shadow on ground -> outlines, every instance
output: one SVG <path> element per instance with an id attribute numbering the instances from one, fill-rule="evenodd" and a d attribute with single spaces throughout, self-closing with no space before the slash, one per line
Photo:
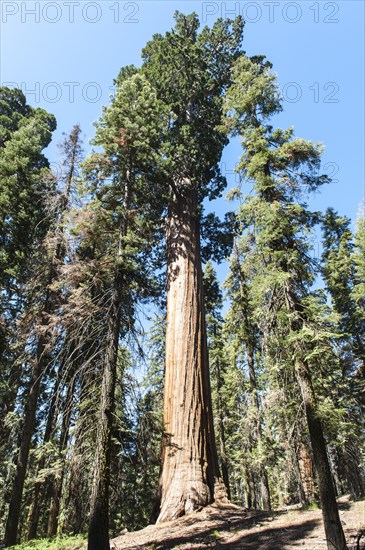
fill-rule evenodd
<path id="1" fill-rule="evenodd" d="M 338 508 L 341 512 L 341 510 L 349 510 L 351 508 L 351 504 L 348 500 L 344 501 L 345 500 L 341 500 L 336 504 L 338 504 Z"/>
<path id="2" fill-rule="evenodd" d="M 242 517 L 242 513 L 233 516 L 231 510 L 225 514 L 220 513 L 215 517 L 214 513 L 210 515 L 210 520 L 215 522 L 214 527 L 203 529 L 197 524 L 195 533 L 190 532 L 183 535 L 171 536 L 164 542 L 155 542 L 154 550 L 167 550 L 188 544 L 195 549 L 212 548 L 252 550 L 284 550 L 287 546 L 292 548 L 293 542 L 305 539 L 321 522 L 315 519 L 305 520 L 289 527 L 271 527 L 270 522 L 275 518 L 279 518 L 283 513 L 279 512 L 270 514 L 257 512 L 253 513 L 247 512 L 247 517 Z M 220 537 L 220 532 L 224 532 L 224 539 Z M 255 532 L 246 532 L 254 528 Z M 194 524 L 193 518 L 190 525 Z"/>
<path id="3" fill-rule="evenodd" d="M 149 526 L 139 531 L 127 533 L 114 539 L 111 547 L 115 550 L 167 550 L 171 549 L 182 550 L 200 550 L 214 548 L 237 550 L 296 550 L 300 548 L 307 550 L 324 550 L 326 546 L 321 510 L 297 510 L 269 512 L 246 510 L 230 503 L 220 505 L 211 505 L 196 513 L 168 522 Z M 365 538 L 365 502 L 350 502 L 346 496 L 339 501 L 340 515 L 348 543 L 349 550 L 364 550 L 363 545 Z"/>
<path id="4" fill-rule="evenodd" d="M 295 525 L 286 528 L 282 527 L 270 528 L 264 529 L 257 533 L 249 534 L 240 534 L 239 538 L 231 542 L 224 544 L 220 544 L 221 548 L 239 549 L 246 550 L 284 550 L 288 547 L 292 547 L 293 543 L 297 541 L 302 541 L 321 523 L 317 520 L 311 519 Z"/>

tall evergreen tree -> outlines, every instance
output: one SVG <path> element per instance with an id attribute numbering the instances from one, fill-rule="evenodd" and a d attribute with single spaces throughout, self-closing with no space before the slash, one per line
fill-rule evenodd
<path id="1" fill-rule="evenodd" d="M 102 379 L 96 440 L 96 449 L 92 488 L 88 546 L 89 550 L 109 549 L 109 499 L 111 439 L 115 401 L 115 389 L 119 339 L 132 330 L 136 301 L 148 294 L 148 276 L 146 251 L 149 249 L 154 225 L 159 218 L 159 211 L 155 209 L 150 186 L 158 176 L 159 163 L 157 155 L 162 132 L 166 124 L 166 117 L 153 89 L 144 76 L 137 74 L 129 76 L 132 71 L 128 70 L 120 75 L 115 98 L 110 107 L 106 108 L 98 125 L 95 144 L 104 148 L 104 153 L 92 155 L 85 163 L 85 172 L 94 184 L 96 193 L 94 205 L 96 229 L 102 234 L 108 235 L 109 247 L 107 254 L 111 276 L 107 307 L 107 324 L 104 339 L 104 358 L 101 368 Z"/>
<path id="2" fill-rule="evenodd" d="M 192 512 L 200 506 L 204 506 L 220 496 L 219 473 L 213 426 L 203 293 L 200 241 L 201 206 L 203 198 L 218 196 L 225 184 L 218 165 L 227 138 L 217 127 L 221 117 L 222 94 L 230 81 L 230 66 L 239 53 L 243 24 L 239 17 L 235 22 L 218 20 L 211 29 L 205 28 L 198 34 L 199 21 L 195 13 L 188 16 L 175 13 L 176 27 L 164 36 L 158 35 L 144 48 L 142 70 L 157 91 L 157 97 L 163 102 L 169 114 L 169 126 L 165 137 L 163 154 L 166 159 L 166 174 L 165 181 L 167 201 L 167 317 L 164 401 L 164 424 L 166 432 L 163 453 L 163 462 L 160 484 L 161 505 L 158 521 L 166 521 Z"/>
<path id="3" fill-rule="evenodd" d="M 65 259 L 64 224 L 65 215 L 69 208 L 71 188 L 80 148 L 79 142 L 80 128 L 76 126 L 70 137 L 68 161 L 69 165 L 69 171 L 66 177 L 66 185 L 56 204 L 53 223 L 43 244 L 42 251 L 46 255 L 42 258 L 41 269 L 41 281 L 37 283 L 42 285 L 40 292 L 35 292 L 35 299 L 39 301 L 40 305 L 34 304 L 33 313 L 36 319 L 35 328 L 30 324 L 28 341 L 35 336 L 34 355 L 31 360 L 32 365 L 23 416 L 23 423 L 16 472 L 13 484 L 5 534 L 6 545 L 16 544 L 23 490 L 32 438 L 35 425 L 36 414 L 42 379 L 52 360 L 52 355 L 50 350 L 54 328 L 52 317 L 60 306 L 60 293 L 55 288 L 60 266 Z M 37 518 L 35 512 L 34 527 L 29 534 L 32 538 L 36 533 Z M 46 437 L 50 438 L 50 426 Z"/>
<path id="4" fill-rule="evenodd" d="M 227 327 L 235 336 L 236 345 L 241 347 L 240 352 L 245 352 L 248 378 L 248 388 L 251 402 L 246 415 L 251 416 L 254 426 L 251 435 L 255 438 L 249 445 L 255 446 L 258 457 L 258 474 L 260 481 L 261 505 L 264 510 L 270 510 L 271 506 L 267 469 L 262 455 L 264 455 L 263 421 L 262 407 L 260 403 L 260 390 L 257 378 L 257 372 L 256 359 L 259 352 L 259 329 L 254 317 L 254 310 L 248 276 L 241 264 L 238 248 L 235 245 L 230 264 L 230 274 L 225 284 L 232 304 L 226 319 Z M 254 464 L 252 464 L 252 472 L 254 469 Z"/>
<path id="5" fill-rule="evenodd" d="M 365 253 L 365 205 L 362 203 L 359 215 L 355 235 L 355 247 L 353 257 L 355 268 L 356 280 L 352 294 L 353 298 L 359 306 L 364 306 L 365 286 L 365 263 L 364 259 Z M 361 311 L 365 311 L 363 307 Z"/>
<path id="6" fill-rule="evenodd" d="M 4 309 L 1 313 L 2 321 L 0 330 L 7 325 L 13 330 L 2 333 L 4 369 L 10 383 L 4 392 L 2 418 L 13 409 L 18 388 L 22 375 L 16 355 L 11 350 L 16 338 L 16 329 L 13 322 L 25 308 L 32 307 L 30 293 L 24 292 L 25 286 L 35 272 L 39 247 L 52 220 L 49 198 L 55 190 L 55 181 L 50 172 L 48 162 L 42 151 L 50 142 L 52 133 L 56 126 L 55 118 L 42 109 L 33 109 L 26 104 L 25 98 L 21 91 L 1 88 L 0 93 L 1 119 L 0 136 L 0 206 L 1 210 L 0 231 L 0 273 L 2 284 L 2 294 Z M 6 534 L 7 545 L 16 543 L 21 499 L 33 426 L 33 422 L 26 422 L 29 399 L 24 416 L 25 420 L 16 474 L 11 497 Z M 34 379 L 29 384 L 29 397 L 33 389 Z M 32 415 L 36 408 L 31 403 Z M 22 344 L 26 345 L 23 339 Z"/>
<path id="7" fill-rule="evenodd" d="M 266 117 L 279 109 L 275 83 L 269 72 L 270 66 L 261 59 L 249 59 L 241 58 L 235 68 L 235 83 L 228 92 L 227 113 L 233 112 L 229 122 L 242 137 L 244 151 L 239 168 L 244 177 L 253 182 L 256 195 L 247 197 L 239 215 L 244 225 L 250 228 L 243 239 L 251 242 L 247 260 L 251 265 L 257 316 L 264 324 L 261 330 L 269 336 L 271 350 L 277 354 L 277 335 L 283 331 L 292 360 L 292 365 L 304 405 L 317 475 L 328 549 L 346 549 L 346 543 L 339 517 L 322 425 L 319 416 L 317 399 L 312 378 L 313 359 L 329 344 L 325 323 L 321 321 L 315 295 L 310 295 L 310 286 L 314 279 L 315 269 L 310 257 L 310 246 L 306 235 L 319 217 L 309 211 L 300 199 L 304 190 L 314 190 L 328 181 L 327 176 L 317 176 L 320 161 L 321 147 L 300 139 L 293 139 L 293 130 L 274 130 L 265 124 Z M 262 80 L 267 83 L 263 89 L 259 84 Z"/>
<path id="8" fill-rule="evenodd" d="M 49 202 L 55 188 L 55 181 L 51 174 L 48 161 L 43 152 L 50 142 L 56 123 L 54 116 L 41 109 L 35 109 L 27 105 L 24 94 L 19 90 L 0 87 L 0 272 L 1 288 L 0 319 L 0 358 L 4 382 L 0 383 L 0 429 L 1 441 L 7 441 L 7 433 L 4 423 L 7 413 L 13 411 L 17 392 L 22 376 L 21 368 L 17 359 L 19 352 L 19 340 L 16 336 L 16 322 L 26 306 L 25 286 L 33 270 L 32 257 L 45 236 L 51 220 L 49 214 Z M 3 456 L 1 462 L 6 461 Z"/>
<path id="9" fill-rule="evenodd" d="M 48 236 L 51 248 L 51 252 L 54 256 L 55 268 L 55 273 L 51 275 L 52 281 L 52 285 L 56 283 L 56 271 L 61 265 L 67 253 L 68 248 L 67 237 L 65 234 L 65 229 L 68 213 L 72 205 L 75 192 L 75 180 L 79 177 L 78 169 L 82 156 L 81 131 L 80 127 L 77 123 L 69 134 L 60 145 L 60 152 L 62 156 L 61 167 L 61 174 L 58 182 L 60 193 L 58 200 L 57 210 L 58 222 L 52 232 Z M 57 415 L 56 405 L 59 395 L 60 383 L 69 376 L 70 372 L 64 373 L 62 360 L 57 373 L 47 419 L 43 439 L 43 443 L 46 447 L 49 443 L 54 429 L 56 413 Z M 29 513 L 29 521 L 27 538 L 30 540 L 36 538 L 39 520 L 40 508 L 45 484 L 41 482 L 36 482 L 33 493 L 33 497 Z M 38 465 L 38 470 L 42 471 L 45 466 L 46 455 L 42 455 Z"/>
<path id="10" fill-rule="evenodd" d="M 175 13 L 175 27 L 164 35 L 156 34 L 142 51 L 142 67 L 124 66 L 116 79 L 116 94 L 96 125 L 95 150 L 77 171 L 81 155 L 80 129 L 77 124 L 62 145 L 63 169 L 60 179 L 51 173 L 44 153 L 56 124 L 52 114 L 28 106 L 22 91 L 0 88 L 0 362 L 3 375 L 0 386 L 0 531 L 5 530 L 6 545 L 41 536 L 88 533 L 88 550 L 109 550 L 109 534 L 144 527 L 150 520 L 169 521 L 209 504 L 231 501 L 248 507 L 268 509 L 300 501 L 306 505 L 320 493 L 328 549 L 347 549 L 334 497 L 347 491 L 361 498 L 365 488 L 363 451 L 365 442 L 363 421 L 365 232 L 364 218 L 359 218 L 355 235 L 351 234 L 349 220 L 329 208 L 325 215 L 309 211 L 304 196 L 329 180 L 318 175 L 322 146 L 295 138 L 292 130 L 274 130 L 268 119 L 282 109 L 278 87 L 269 62 L 263 56 L 247 57 L 241 49 L 243 21 L 218 19 L 212 27 L 201 28 L 197 15 Z M 240 196 L 241 206 L 222 221 L 214 214 L 204 215 L 205 201 L 220 197 L 226 184 L 218 163 L 231 134 L 242 138 L 243 153 L 238 170 L 242 179 L 250 181 L 251 191 L 244 199 L 240 189 L 232 189 L 232 197 Z M 161 312 L 153 323 L 147 355 L 138 312 L 153 299 Z M 220 261 L 232 251 L 229 276 L 224 286 L 231 305 L 223 318 L 223 294 L 210 259 Z M 318 223 L 324 230 L 322 264 L 313 259 L 311 238 Z M 322 275 L 327 289 L 317 289 L 318 274 Z M 147 363 L 147 375 L 140 381 L 141 365 Z"/>
<path id="11" fill-rule="evenodd" d="M 3 86 L 0 90 L 0 227 L 0 274 L 2 287 L 9 293 L 18 294 L 20 285 L 26 281 L 26 275 L 31 267 L 30 254 L 34 248 L 34 244 L 44 237 L 49 224 L 47 194 L 54 189 L 54 179 L 50 177 L 49 164 L 42 151 L 50 144 L 52 133 L 56 127 L 55 117 L 41 108 L 35 109 L 26 104 L 25 96 L 19 89 L 11 90 Z"/>
<path id="12" fill-rule="evenodd" d="M 336 312 L 340 315 L 340 329 L 347 337 L 348 344 L 343 350 L 345 362 L 352 355 L 356 357 L 361 371 L 365 373 L 365 342 L 364 338 L 365 330 L 365 318 L 363 314 L 363 291 L 361 294 L 361 283 L 363 274 L 360 269 L 362 256 L 360 251 L 363 246 L 361 238 L 357 238 L 357 242 L 360 247 L 359 252 L 355 251 L 353 236 L 349 228 L 350 220 L 340 216 L 330 207 L 323 218 L 323 228 L 324 232 L 322 262 L 322 272 Z M 362 219 L 359 223 L 360 232 Z M 353 361 L 347 361 L 351 365 Z"/>
<path id="13" fill-rule="evenodd" d="M 322 222 L 324 234 L 322 260 L 322 273 L 335 311 L 339 316 L 338 325 L 342 335 L 338 340 L 338 354 L 341 368 L 342 380 L 339 385 L 342 393 L 336 397 L 337 406 L 341 408 L 341 401 L 346 411 L 347 419 L 345 432 L 342 431 L 342 445 L 336 445 L 334 456 L 334 461 L 338 478 L 338 483 L 358 497 L 362 496 L 364 491 L 363 479 L 359 468 L 361 463 L 361 453 L 358 443 L 362 438 L 359 432 L 355 438 L 350 425 L 361 425 L 360 419 L 363 414 L 364 401 L 363 396 L 364 383 L 363 379 L 365 360 L 365 341 L 363 336 L 365 332 L 365 317 L 363 313 L 363 299 L 364 293 L 361 287 L 361 274 L 358 269 L 358 260 L 363 257 L 355 248 L 354 237 L 349 227 L 351 221 L 347 218 L 339 216 L 333 209 L 329 208 L 323 218 Z M 360 244 L 362 239 L 356 239 L 356 243 Z"/>

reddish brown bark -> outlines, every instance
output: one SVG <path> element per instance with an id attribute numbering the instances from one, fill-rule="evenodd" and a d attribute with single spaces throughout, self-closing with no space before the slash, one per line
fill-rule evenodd
<path id="1" fill-rule="evenodd" d="M 162 456 L 162 471 L 160 479 L 160 491 L 161 501 L 158 522 L 170 520 L 191 512 L 210 503 L 220 497 L 225 498 L 224 484 L 220 483 L 217 453 L 215 446 L 209 373 L 200 248 L 199 218 L 196 192 L 187 184 L 186 188 L 176 193 L 170 205 L 167 227 L 167 305 L 166 360 L 164 398 L 164 423 L 166 435 L 164 440 Z"/>
<path id="2" fill-rule="evenodd" d="M 301 485 L 303 492 L 302 499 L 306 505 L 314 501 L 315 497 L 314 471 L 312 458 L 307 445 L 303 441 L 299 440 L 298 445 L 296 451 Z"/>

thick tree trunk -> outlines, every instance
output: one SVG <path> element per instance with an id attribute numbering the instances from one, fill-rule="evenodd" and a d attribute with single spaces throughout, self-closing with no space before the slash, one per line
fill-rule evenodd
<path id="1" fill-rule="evenodd" d="M 112 294 L 111 308 L 108 325 L 100 402 L 100 408 L 96 440 L 96 451 L 91 498 L 90 515 L 88 535 L 88 550 L 110 550 L 109 537 L 109 495 L 110 473 L 111 436 L 113 421 L 115 393 L 116 372 L 120 326 L 120 294 L 121 282 L 117 267 Z"/>
<path id="2" fill-rule="evenodd" d="M 162 471 L 160 479 L 160 491 L 161 501 L 158 522 L 170 520 L 191 512 L 214 501 L 215 498 L 224 498 L 226 494 L 223 484 L 219 482 L 219 473 L 217 453 L 215 446 L 209 373 L 200 249 L 199 218 L 196 192 L 190 188 L 189 181 L 186 188 L 177 193 L 171 201 L 167 223 L 167 305 L 166 360 L 164 396 L 164 423 L 166 435 L 163 443 L 162 460 Z"/>
<path id="3" fill-rule="evenodd" d="M 259 447 L 261 447 L 262 437 L 261 416 L 261 412 L 258 394 L 256 376 L 254 362 L 254 349 L 252 345 L 247 346 L 247 360 L 249 371 L 249 377 L 253 403 L 257 413 L 257 442 Z M 262 506 L 263 510 L 271 510 L 271 502 L 267 471 L 264 463 L 261 463 L 260 468 L 261 495 L 262 499 Z"/>
<path id="4" fill-rule="evenodd" d="M 320 498 L 323 518 L 328 550 L 347 550 L 346 542 L 339 516 L 330 467 L 321 423 L 317 413 L 317 407 L 315 395 L 308 366 L 304 361 L 297 359 L 295 362 L 295 373 L 300 387 L 305 409 L 312 448 L 315 467 L 317 473 Z"/>

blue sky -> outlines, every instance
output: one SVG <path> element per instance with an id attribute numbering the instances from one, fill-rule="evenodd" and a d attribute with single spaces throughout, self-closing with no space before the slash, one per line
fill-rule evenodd
<path id="1" fill-rule="evenodd" d="M 85 151 L 89 150 L 88 140 L 93 136 L 93 121 L 97 120 L 112 91 L 112 83 L 122 65 L 133 64 L 139 65 L 141 48 L 156 32 L 164 32 L 173 26 L 173 15 L 175 8 L 187 13 L 196 11 L 203 23 L 211 25 L 217 17 L 243 14 L 246 19 L 244 47 L 248 54 L 265 54 L 274 65 L 284 97 L 284 112 L 276 117 L 274 123 L 282 127 L 294 126 L 298 136 L 326 144 L 323 160 L 325 171 L 332 174 L 335 180 L 310 202 L 315 209 L 323 209 L 330 205 L 355 220 L 360 202 L 364 199 L 364 6 L 363 0 L 333 2 L 306 0 L 296 1 L 195 2 L 191 1 L 176 2 L 148 0 L 127 2 L 103 0 L 96 2 L 80 0 L 37 1 L 1 0 L 1 84 L 13 83 L 24 90 L 31 105 L 40 106 L 55 114 L 58 122 L 58 128 L 48 154 L 52 162 L 57 163 L 57 143 L 64 132 L 68 132 L 75 122 L 79 122 L 85 135 Z M 223 161 L 230 185 L 234 185 L 235 176 L 231 173 L 240 155 L 239 143 L 234 142 L 224 154 Z M 222 200 L 213 206 L 219 213 L 229 208 Z"/>

